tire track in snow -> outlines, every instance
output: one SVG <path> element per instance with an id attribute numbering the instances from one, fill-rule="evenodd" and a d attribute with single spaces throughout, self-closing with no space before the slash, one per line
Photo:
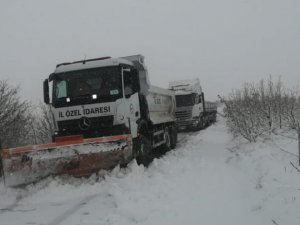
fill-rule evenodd
<path id="1" fill-rule="evenodd" d="M 28 189 L 25 184 L 22 189 L 21 185 L 20 187 L 13 188 L 13 187 L 9 189 L 14 189 L 18 192 L 14 201 L 8 205 L 3 207 L 4 208 L 0 208 L 0 214 L 9 211 L 13 211 L 21 204 L 19 203 L 23 201 L 22 200 L 30 196 L 34 193 L 47 187 L 48 183 L 46 180 L 42 182 L 34 188 L 30 189 L 31 185 L 28 185 L 29 189 Z M 5 184 L 3 182 L 4 186 L 5 188 Z"/>
<path id="2" fill-rule="evenodd" d="M 87 196 L 82 199 L 76 204 L 66 210 L 54 219 L 49 223 L 46 225 L 58 225 L 60 224 L 75 213 L 80 209 L 85 206 L 85 205 L 96 197 L 97 197 L 98 194 L 94 194 L 94 195 Z"/>
<path id="3" fill-rule="evenodd" d="M 0 208 L 0 214 L 8 211 L 11 211 L 18 206 L 18 205 L 21 200 L 22 199 L 16 199 L 14 202 L 7 206 L 3 208 Z"/>

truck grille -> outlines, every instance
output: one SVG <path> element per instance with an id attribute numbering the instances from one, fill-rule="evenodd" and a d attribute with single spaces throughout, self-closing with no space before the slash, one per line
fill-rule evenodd
<path id="1" fill-rule="evenodd" d="M 111 127 L 113 126 L 113 116 L 105 116 L 103 117 L 99 117 L 89 118 L 91 122 L 91 127 L 88 129 L 91 130 L 99 130 Z M 79 119 L 75 119 L 77 120 L 72 120 L 60 121 L 58 122 L 58 126 L 60 131 L 65 131 L 73 133 L 79 132 L 83 132 L 82 131 L 79 126 Z"/>
<path id="2" fill-rule="evenodd" d="M 117 125 L 113 125 L 113 116 L 102 116 L 104 117 L 99 117 L 89 118 L 91 123 L 91 127 L 85 130 L 80 129 L 79 124 L 79 120 L 58 121 L 58 125 L 59 129 L 57 136 L 73 135 L 78 134 L 82 135 L 86 138 L 96 137 L 107 136 L 122 134 L 127 134 L 129 133 L 129 129 L 123 124 Z"/>
<path id="3" fill-rule="evenodd" d="M 184 121 L 191 120 L 192 116 L 192 107 L 179 107 L 178 109 L 177 107 L 176 115 L 177 123 L 184 123 Z"/>

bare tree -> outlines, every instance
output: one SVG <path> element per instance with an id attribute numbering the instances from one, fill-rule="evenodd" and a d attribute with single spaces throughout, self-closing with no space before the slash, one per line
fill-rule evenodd
<path id="1" fill-rule="evenodd" d="M 225 101 L 226 106 L 225 111 L 227 118 L 227 124 L 231 132 L 236 136 L 240 135 L 246 139 L 251 142 L 255 142 L 259 136 L 260 136 L 269 130 L 266 120 L 266 113 L 264 109 L 264 104 L 261 98 L 261 94 L 258 88 L 256 88 L 254 84 L 245 84 L 241 90 L 235 90 Z"/>
<path id="2" fill-rule="evenodd" d="M 299 164 L 300 167 L 300 96 L 298 91 L 290 91 L 290 93 L 285 95 L 284 97 L 285 103 L 283 109 L 283 117 L 288 124 L 291 129 L 296 131 L 298 138 L 298 146 Z"/>
<path id="3" fill-rule="evenodd" d="M 7 81 L 0 80 L 0 136 L 2 147 L 10 147 L 25 144 L 27 141 L 27 134 L 26 128 L 28 124 L 29 113 L 28 111 L 30 106 L 28 102 L 21 100 L 19 96 L 19 88 L 10 86 Z"/>
<path id="4" fill-rule="evenodd" d="M 227 118 L 227 123 L 230 130 L 235 136 L 241 136 L 251 142 L 255 142 L 259 136 L 260 137 L 274 133 L 277 129 L 281 129 L 283 124 L 283 106 L 287 103 L 284 99 L 284 88 L 279 77 L 278 83 L 274 83 L 271 76 L 267 81 L 261 80 L 258 84 L 252 83 L 245 84 L 241 89 L 233 91 L 228 97 L 227 99 L 223 98 L 226 106 L 225 110 Z"/>
<path id="5" fill-rule="evenodd" d="M 49 106 L 43 103 L 42 102 L 39 106 L 39 115 L 37 116 L 36 123 L 36 135 L 37 139 L 40 143 L 51 142 L 52 140 L 52 136 L 54 133 L 54 124 L 52 114 Z"/>

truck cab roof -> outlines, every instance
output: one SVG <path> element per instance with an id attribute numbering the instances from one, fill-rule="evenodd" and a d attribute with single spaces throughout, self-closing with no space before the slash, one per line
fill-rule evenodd
<path id="1" fill-rule="evenodd" d="M 175 91 L 178 96 L 178 94 L 182 95 L 186 94 L 195 93 L 201 94 L 202 92 L 201 85 L 200 87 L 200 82 L 198 78 L 195 79 L 185 80 L 171 81 L 169 84 L 169 89 Z"/>
<path id="2" fill-rule="evenodd" d="M 60 73 L 72 71 L 89 69 L 103 67 L 116 66 L 122 64 L 133 66 L 134 64 L 130 61 L 126 59 L 122 58 L 114 58 L 108 57 L 104 57 L 102 58 L 90 59 L 79 61 L 72 62 L 66 63 L 62 63 L 57 65 L 55 70 L 54 73 Z"/>

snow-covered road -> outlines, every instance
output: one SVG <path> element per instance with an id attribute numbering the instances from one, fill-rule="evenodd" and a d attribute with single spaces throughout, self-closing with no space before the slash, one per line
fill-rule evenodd
<path id="1" fill-rule="evenodd" d="M 93 177 L 88 179 L 56 178 L 44 180 L 25 189 L 9 189 L 0 184 L 0 225 L 15 224 L 45 225 L 72 224 L 92 225 L 97 224 L 174 224 L 220 224 L 224 225 L 247 224 L 299 224 L 300 218 L 299 205 L 300 174 L 285 163 L 291 160 L 289 156 L 264 144 L 244 145 L 242 149 L 236 147 L 226 129 L 224 122 L 221 118 L 216 124 L 199 132 L 194 132 L 180 134 L 178 147 L 164 156 L 154 161 L 147 169 L 133 162 L 125 169 L 117 168 L 105 175 L 100 181 Z M 270 160 L 265 165 L 265 160 Z"/>

